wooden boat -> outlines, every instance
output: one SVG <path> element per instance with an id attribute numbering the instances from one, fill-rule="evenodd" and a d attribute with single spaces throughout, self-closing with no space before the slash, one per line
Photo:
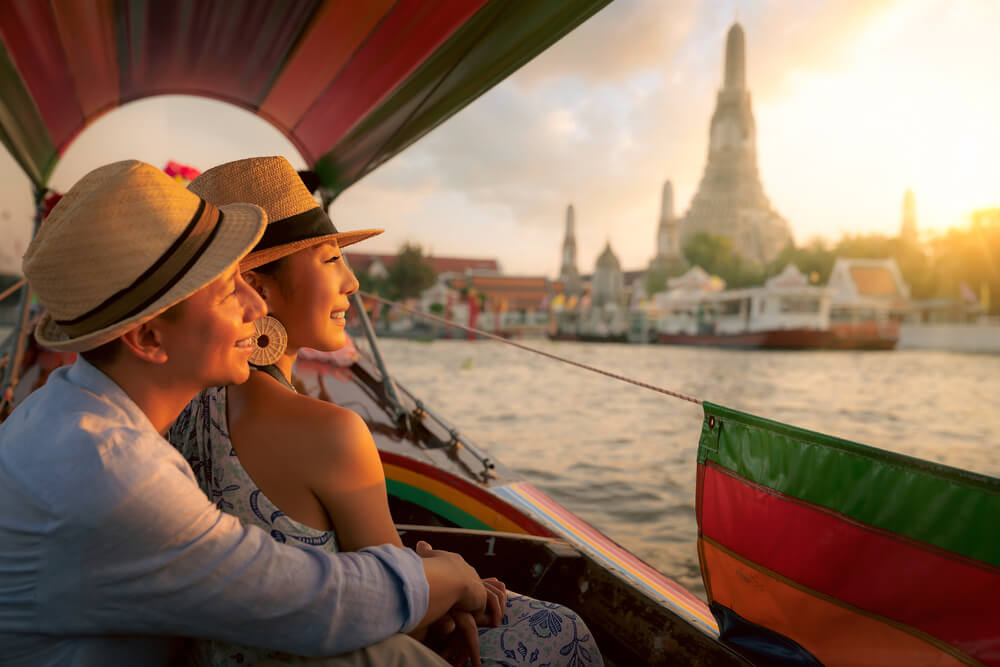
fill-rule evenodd
<path id="1" fill-rule="evenodd" d="M 323 180 L 322 194 L 327 204 L 345 188 L 449 117 L 605 5 L 608 0 L 569 0 L 557 3 L 527 3 L 504 0 L 374 0 L 363 3 L 320 1 L 232 4 L 222 0 L 186 4 L 142 0 L 126 3 L 11 2 L 0 5 L 0 96 L 5 113 L 0 116 L 0 139 L 35 185 L 36 202 L 44 199 L 48 179 L 61 153 L 94 118 L 125 102 L 156 94 L 197 94 L 233 103 L 267 119 L 290 139 Z M 382 454 L 394 515 L 408 544 L 426 536 L 436 547 L 460 551 L 484 576 L 499 575 L 512 589 L 570 605 L 589 622 L 608 665 L 745 663 L 718 639 L 716 624 L 706 604 L 559 505 L 534 486 L 487 457 L 390 378 L 378 358 L 360 356 L 342 364 L 330 359 L 304 360 L 297 372 L 311 393 L 350 406 L 367 419 Z M 4 342 L 3 386 L 4 412 L 44 379 L 49 369 L 73 358 L 37 349 L 31 339 L 30 288 L 20 289 L 16 331 Z M 257 45 L 253 58 L 247 58 L 247 44 Z"/>
<path id="2" fill-rule="evenodd" d="M 991 537 L 1000 508 L 1000 480 L 882 452 L 706 403 L 698 460 L 699 555 L 710 605 L 704 603 L 480 450 L 430 407 L 391 379 L 370 326 L 364 327 L 372 352 L 303 356 L 295 372 L 310 395 L 352 406 L 368 421 L 382 455 L 393 514 L 407 544 L 421 538 L 463 554 L 482 574 L 499 576 L 516 590 L 567 604 L 580 613 L 594 632 L 607 664 L 849 664 L 868 658 L 896 664 L 1000 664 L 1000 624 L 993 599 L 1000 588 L 1000 543 Z M 40 3 L 23 0 L 0 4 L 0 138 L 34 184 L 39 203 L 58 155 L 92 119 L 119 104 L 153 94 L 188 93 L 224 99 L 265 117 L 288 136 L 322 177 L 324 202 L 416 140 L 598 10 L 607 0 L 567 0 L 549 3 L 502 0 L 374 0 L 370 2 L 230 3 L 220 0 L 195 3 Z M 15 332 L 3 343 L 3 410 L 43 380 L 46 369 L 71 359 L 30 348 L 31 294 L 21 288 Z M 246 44 L 266 45 L 248 59 Z"/>

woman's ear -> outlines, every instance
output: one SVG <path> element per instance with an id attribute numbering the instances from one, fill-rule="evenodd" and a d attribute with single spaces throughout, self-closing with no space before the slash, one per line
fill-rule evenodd
<path id="1" fill-rule="evenodd" d="M 265 282 L 263 274 L 260 274 L 252 270 L 242 273 L 242 277 L 259 296 L 267 302 L 267 287 L 265 287 Z"/>

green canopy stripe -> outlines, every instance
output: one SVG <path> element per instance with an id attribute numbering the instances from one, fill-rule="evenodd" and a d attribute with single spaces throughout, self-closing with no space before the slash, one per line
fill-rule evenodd
<path id="1" fill-rule="evenodd" d="M 1000 480 L 886 451 L 747 414 L 705 402 L 705 415 L 698 453 L 699 465 L 709 460 L 753 482 L 851 517 L 857 521 L 1000 567 L 1000 542 L 993 537 L 1000 512 Z"/>
<path id="2" fill-rule="evenodd" d="M 36 185 L 44 186 L 57 159 L 55 147 L 40 113 L 24 83 L 6 48 L 0 47 L 0 139 L 23 170 Z"/>

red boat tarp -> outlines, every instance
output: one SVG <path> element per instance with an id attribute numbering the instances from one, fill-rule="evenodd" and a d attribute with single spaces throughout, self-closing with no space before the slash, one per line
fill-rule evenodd
<path id="1" fill-rule="evenodd" d="M 1000 504 L 1000 480 L 888 452 L 705 403 L 705 416 L 698 454 L 697 508 L 700 562 L 711 608 L 719 623 L 722 640 L 732 639 L 756 657 L 776 664 L 1000 664 L 1000 612 L 996 600 L 1000 585 L 1000 540 L 996 539 Z"/>
<path id="2" fill-rule="evenodd" d="M 190 94 L 220 99 L 257 113 L 284 133 L 336 194 L 456 112 L 607 4 L 611 0 L 561 0 L 552 3 L 515 0 L 242 0 L 5 0 L 0 6 L 0 139 L 34 182 L 43 187 L 59 157 L 75 136 L 99 115 L 133 100 L 159 94 Z"/>

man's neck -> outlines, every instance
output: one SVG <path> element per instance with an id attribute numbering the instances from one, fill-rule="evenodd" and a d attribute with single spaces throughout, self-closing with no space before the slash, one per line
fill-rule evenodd
<path id="1" fill-rule="evenodd" d="M 114 363 L 97 367 L 98 369 L 116 383 L 147 417 L 158 433 L 164 433 L 194 396 L 198 393 L 199 389 L 186 384 L 182 386 L 175 382 L 169 381 L 154 369 L 150 372 L 150 368 L 135 368 L 127 364 Z"/>

